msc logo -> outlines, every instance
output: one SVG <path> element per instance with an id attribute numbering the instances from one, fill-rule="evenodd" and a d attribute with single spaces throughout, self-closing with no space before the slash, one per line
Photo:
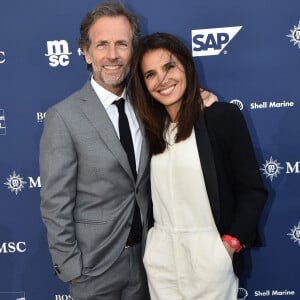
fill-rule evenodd
<path id="1" fill-rule="evenodd" d="M 294 226 L 294 228 L 290 229 L 290 233 L 287 234 L 292 240 L 300 246 L 300 221 L 297 226 Z"/>
<path id="2" fill-rule="evenodd" d="M 23 253 L 27 250 L 26 247 L 26 242 L 22 241 L 18 242 L 3 242 L 0 246 L 0 254 L 14 253 L 16 252 Z"/>
<path id="3" fill-rule="evenodd" d="M 5 58 L 5 52 L 4 51 L 0 51 L 0 64 L 1 64 L 5 63 L 6 59 Z"/>
<path id="4" fill-rule="evenodd" d="M 204 56 L 219 55 L 225 48 L 233 38 L 240 30 L 243 26 L 233 26 L 235 27 L 214 28 L 206 29 L 202 29 L 192 30 L 192 56 Z"/>
<path id="5" fill-rule="evenodd" d="M 59 65 L 64 67 L 69 65 L 69 56 L 73 53 L 69 52 L 69 48 L 68 44 L 66 40 L 62 40 L 58 41 L 59 40 L 54 40 L 52 41 L 47 41 L 47 51 L 49 52 L 44 55 L 49 57 L 49 65 L 52 67 L 58 67 Z"/>
<path id="6" fill-rule="evenodd" d="M 290 43 L 291 41 L 294 45 L 298 45 L 299 50 L 300 48 L 300 22 L 299 20 L 298 26 L 294 26 L 294 28 L 292 29 L 290 29 L 290 33 L 291 34 L 285 35 L 290 38 Z"/>
<path id="7" fill-rule="evenodd" d="M 27 182 L 23 180 L 23 177 L 22 177 L 14 171 L 12 172 L 14 173 L 7 178 L 5 179 L 8 180 L 4 183 L 10 191 L 16 193 L 14 194 L 18 195 L 18 193 L 22 191 L 23 188 L 25 188 L 25 184 L 27 184 Z M 39 188 L 41 187 L 40 176 L 39 176 L 35 179 L 32 177 L 28 177 L 29 183 L 29 188 Z"/>
<path id="8" fill-rule="evenodd" d="M 291 162 L 285 162 L 286 164 L 286 168 L 282 167 L 281 168 L 281 163 L 280 163 L 275 159 L 272 158 L 272 155 L 269 160 L 266 160 L 266 162 L 260 169 L 265 176 L 271 180 L 271 181 L 281 173 L 281 170 L 285 169 L 285 174 L 300 174 L 300 161 L 296 161 L 293 165 Z"/>
<path id="9" fill-rule="evenodd" d="M 265 165 L 264 163 L 262 168 L 259 169 L 263 172 L 263 175 L 266 175 L 266 178 L 270 178 L 271 182 L 275 176 L 276 177 L 280 174 L 282 169 L 285 169 L 279 165 L 281 164 L 275 159 L 274 161 L 271 155 L 269 162 L 267 159 Z"/>

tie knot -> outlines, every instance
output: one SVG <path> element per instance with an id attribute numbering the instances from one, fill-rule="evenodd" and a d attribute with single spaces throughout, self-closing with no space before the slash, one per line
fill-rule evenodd
<path id="1" fill-rule="evenodd" d="M 120 98 L 120 99 L 114 101 L 113 104 L 115 104 L 117 106 L 118 110 L 120 110 L 124 111 L 125 98 L 124 100 L 124 98 Z"/>

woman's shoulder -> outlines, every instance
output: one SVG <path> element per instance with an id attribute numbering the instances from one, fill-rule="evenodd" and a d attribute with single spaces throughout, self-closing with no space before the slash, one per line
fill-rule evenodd
<path id="1" fill-rule="evenodd" d="M 240 110 L 237 105 L 231 103 L 223 102 L 215 102 L 210 106 L 205 108 L 204 113 L 204 114 L 207 119 L 215 119 L 220 121 L 220 123 L 223 119 L 224 121 L 237 115 L 241 114 Z"/>
<path id="2" fill-rule="evenodd" d="M 229 112 L 239 110 L 238 106 L 234 104 L 228 102 L 224 102 L 218 101 L 216 102 L 215 102 L 211 105 L 210 106 L 205 108 L 205 111 L 224 112 Z"/>

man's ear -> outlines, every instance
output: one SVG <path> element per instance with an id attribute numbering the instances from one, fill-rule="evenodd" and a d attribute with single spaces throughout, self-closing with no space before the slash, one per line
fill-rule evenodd
<path id="1" fill-rule="evenodd" d="M 83 50 L 82 48 L 82 52 L 84 56 L 84 58 L 87 64 L 91 64 L 92 63 L 91 54 L 90 56 L 89 52 L 87 48 L 84 48 Z"/>

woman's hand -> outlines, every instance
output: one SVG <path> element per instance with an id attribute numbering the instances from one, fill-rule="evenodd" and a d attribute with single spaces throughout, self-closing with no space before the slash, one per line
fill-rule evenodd
<path id="1" fill-rule="evenodd" d="M 234 256 L 235 249 L 230 246 L 226 241 L 223 241 L 223 244 L 228 253 L 231 258 L 232 260 L 233 258 L 233 254 Z"/>

